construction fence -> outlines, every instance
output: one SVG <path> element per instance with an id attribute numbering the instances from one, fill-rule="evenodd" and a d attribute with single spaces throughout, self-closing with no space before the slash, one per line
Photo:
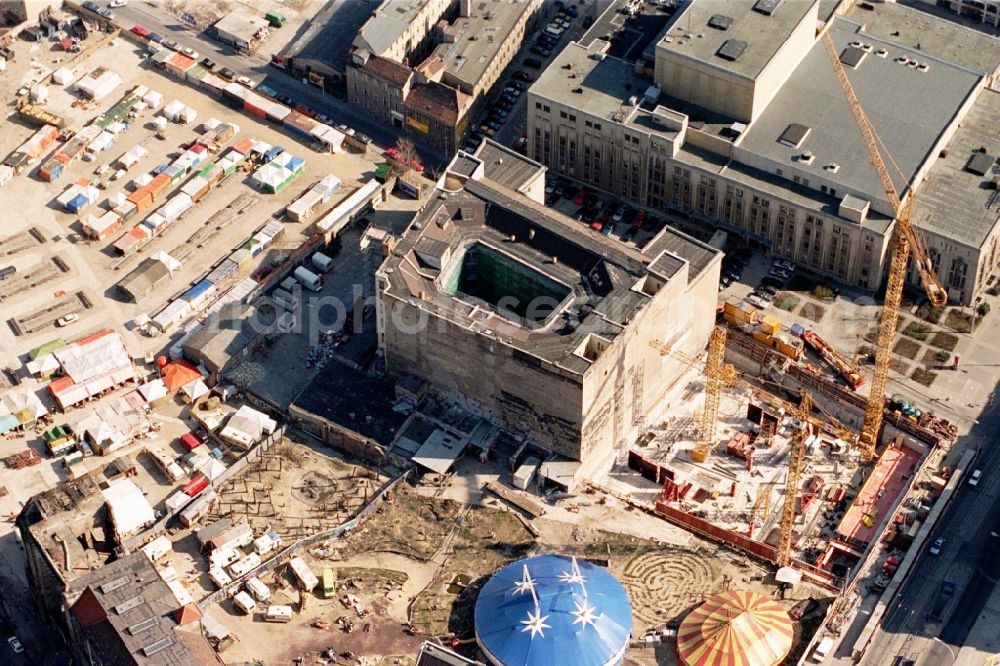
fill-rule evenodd
<path id="1" fill-rule="evenodd" d="M 249 450 L 245 455 L 224 470 L 220 475 L 210 482 L 210 487 L 215 488 L 221 487 L 225 482 L 244 471 L 249 464 L 259 459 L 276 443 L 281 441 L 286 431 L 286 426 L 282 425 Z M 187 504 L 174 510 L 165 512 L 163 516 L 149 528 L 129 539 L 119 546 L 118 551 L 119 556 L 123 556 L 135 551 L 166 532 L 167 523 L 185 509 Z"/>
<path id="2" fill-rule="evenodd" d="M 274 557 L 268 560 L 253 570 L 198 602 L 199 609 L 203 611 L 210 606 L 235 595 L 246 580 L 273 571 L 287 562 L 304 548 L 321 541 L 340 538 L 343 534 L 358 527 L 379 508 L 388 496 L 412 474 L 412 469 L 404 472 L 388 482 L 354 517 L 338 526 L 298 540 L 287 547 Z"/>

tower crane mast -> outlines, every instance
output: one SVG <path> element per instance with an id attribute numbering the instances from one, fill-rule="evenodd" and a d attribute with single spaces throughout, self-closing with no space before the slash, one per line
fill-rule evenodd
<path id="1" fill-rule="evenodd" d="M 865 411 L 859 444 L 863 459 L 870 460 L 874 457 L 884 417 L 886 387 L 891 359 L 891 350 L 905 282 L 909 256 L 912 252 L 921 281 L 931 303 L 937 308 L 947 304 L 947 293 L 940 281 L 933 265 L 911 223 L 915 200 L 913 187 L 904 201 L 900 197 L 878 146 L 880 142 L 873 126 L 859 101 L 840 59 L 837 49 L 827 30 L 822 38 L 841 88 L 863 137 L 870 161 L 878 174 L 882 186 L 891 204 L 896 219 L 895 240 L 890 244 L 891 252 L 885 298 L 879 322 L 878 335 L 875 347 L 875 362 L 869 399 Z"/>

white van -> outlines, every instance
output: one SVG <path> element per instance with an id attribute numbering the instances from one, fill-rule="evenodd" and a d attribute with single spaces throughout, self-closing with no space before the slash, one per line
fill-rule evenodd
<path id="1" fill-rule="evenodd" d="M 271 592 L 267 585 L 261 581 L 256 577 L 252 577 L 245 582 L 246 591 L 252 595 L 258 602 L 265 602 L 270 598 Z"/>
<path id="2" fill-rule="evenodd" d="M 234 605 L 248 615 L 252 614 L 256 608 L 256 603 L 250 595 L 243 591 L 241 591 L 234 596 Z"/>
<path id="3" fill-rule="evenodd" d="M 285 605 L 270 605 L 265 615 L 265 621 L 270 622 L 286 623 L 291 621 L 292 617 L 292 607 Z"/>

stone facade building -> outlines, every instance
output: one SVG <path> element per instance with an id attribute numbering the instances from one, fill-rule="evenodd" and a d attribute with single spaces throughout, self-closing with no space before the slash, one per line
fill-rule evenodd
<path id="1" fill-rule="evenodd" d="M 606 470 L 614 456 L 642 426 L 644 416 L 674 388 L 689 366 L 674 357 L 660 355 L 663 344 L 693 357 L 703 351 L 715 319 L 715 300 L 722 253 L 668 227 L 640 252 L 621 245 L 544 206 L 544 168 L 488 140 L 473 156 L 461 151 L 376 278 L 379 346 L 390 374 L 411 375 L 427 380 L 438 391 L 461 395 L 501 427 L 561 456 L 581 463 L 582 476 Z"/>
<path id="2" fill-rule="evenodd" d="M 894 226 L 892 207 L 874 170 L 823 43 L 814 33 L 817 3 L 781 3 L 768 15 L 749 2 L 708 2 L 686 4 L 656 46 L 655 79 L 640 75 L 635 64 L 606 54 L 611 45 L 600 38 L 568 45 L 528 91 L 528 154 L 555 172 L 654 210 L 674 210 L 734 232 L 756 246 L 844 284 L 875 291 L 882 281 Z M 919 182 L 916 223 L 953 302 L 970 305 L 999 264 L 995 253 L 1000 203 L 990 191 L 1000 144 L 988 129 L 997 122 L 996 93 L 987 88 L 1000 55 L 995 44 L 984 43 L 975 60 L 939 39 L 912 48 L 865 32 L 865 24 L 853 15 L 832 17 L 826 25 L 855 90 L 898 170 L 895 186 L 905 196 Z M 879 34 L 890 34 L 887 26 L 907 19 L 911 8 L 892 8 L 897 14 L 881 19 Z M 982 173 L 972 173 L 967 166 L 981 148 L 984 156 L 976 160 Z M 910 284 L 917 285 L 918 277 L 911 265 Z"/>

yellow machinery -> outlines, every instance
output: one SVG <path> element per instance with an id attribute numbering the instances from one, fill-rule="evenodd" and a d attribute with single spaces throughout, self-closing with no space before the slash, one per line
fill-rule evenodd
<path id="1" fill-rule="evenodd" d="M 766 522 L 770 509 L 771 491 L 771 487 L 769 483 L 761 483 L 758 487 L 756 498 L 750 516 L 747 536 L 752 539 L 755 525 L 755 521 L 759 518 Z"/>
<path id="2" fill-rule="evenodd" d="M 797 417 L 801 423 L 799 428 L 792 437 L 788 468 L 786 479 L 785 497 L 781 516 L 779 537 L 776 552 L 776 561 L 779 566 L 784 566 L 790 563 L 791 543 L 796 512 L 796 505 L 806 448 L 806 440 L 808 436 L 812 404 L 811 394 L 803 390 L 797 413 Z"/>
<path id="3" fill-rule="evenodd" d="M 884 303 L 879 322 L 878 337 L 875 347 L 875 359 L 870 396 L 866 407 L 859 443 L 863 459 L 870 460 L 874 457 L 881 430 L 885 405 L 885 392 L 891 358 L 891 349 L 896 327 L 910 252 L 913 253 L 922 284 L 931 303 L 937 308 L 947 304 L 947 294 L 937 275 L 934 267 L 913 228 L 911 222 L 915 201 L 915 192 L 911 189 L 905 202 L 901 201 L 878 147 L 880 140 L 860 103 L 841 63 L 835 44 L 827 31 L 823 39 L 838 80 L 866 144 L 870 159 L 878 174 L 883 188 L 891 202 L 896 219 L 896 235 L 891 247 L 890 264 Z"/>
<path id="4" fill-rule="evenodd" d="M 733 366 L 725 363 L 726 330 L 719 326 L 714 326 L 709 341 L 707 358 L 705 364 L 704 373 L 706 377 L 706 390 L 704 406 L 698 417 L 699 436 L 710 448 L 714 443 L 721 393 L 723 389 L 734 385 L 736 381 L 736 372 Z M 699 363 L 688 355 L 670 348 L 661 341 L 653 340 L 648 343 L 662 355 L 672 356 L 694 367 L 699 367 Z"/>

